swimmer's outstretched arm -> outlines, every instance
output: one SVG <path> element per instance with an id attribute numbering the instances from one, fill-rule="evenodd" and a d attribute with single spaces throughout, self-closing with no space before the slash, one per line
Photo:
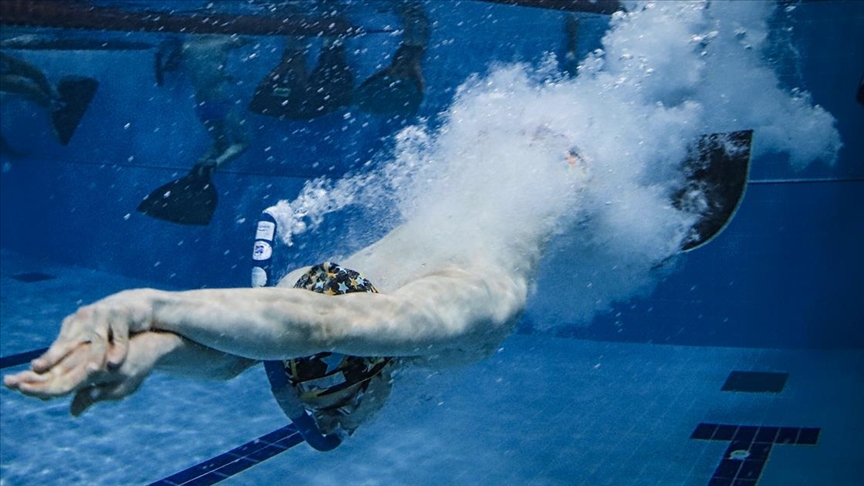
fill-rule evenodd
<path id="1" fill-rule="evenodd" d="M 524 307 L 527 293 L 527 282 L 487 267 L 483 273 L 451 267 L 414 280 L 390 295 L 357 293 L 333 297 L 301 289 L 279 288 L 210 289 L 181 292 L 171 292 L 143 289 L 124 291 L 82 308 L 63 322 L 60 335 L 46 354 L 33 362 L 34 372 L 45 373 L 85 343 L 89 349 L 85 365 L 91 370 L 101 370 L 122 365 L 126 355 L 129 335 L 152 330 L 170 331 L 215 350 L 253 360 L 294 358 L 328 350 L 362 356 L 428 356 L 449 351 L 472 353 L 492 339 L 502 339 L 512 328 Z"/>
<path id="2" fill-rule="evenodd" d="M 205 380 L 228 380 L 258 362 L 220 352 L 200 345 L 172 333 L 162 332 L 145 332 L 133 336 L 129 344 L 129 351 L 122 365 L 94 373 L 82 365 L 90 355 L 90 344 L 81 345 L 46 373 L 37 373 L 31 370 L 5 376 L 4 385 L 25 395 L 46 399 L 65 396 L 74 393 L 75 397 L 71 406 L 71 413 L 76 416 L 96 402 L 121 399 L 135 392 L 146 377 L 154 370 L 166 372 L 174 375 Z"/>

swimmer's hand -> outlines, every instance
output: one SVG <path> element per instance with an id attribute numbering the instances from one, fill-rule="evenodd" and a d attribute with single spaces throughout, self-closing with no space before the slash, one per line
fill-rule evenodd
<path id="1" fill-rule="evenodd" d="M 75 353 L 75 359 L 83 363 L 84 371 L 88 373 L 103 372 L 120 367 L 126 358 L 128 352 L 130 335 L 150 330 L 152 326 L 153 301 L 157 291 L 149 289 L 138 289 L 124 291 L 105 298 L 93 304 L 82 307 L 63 321 L 59 335 L 45 354 L 32 361 L 31 365 L 34 372 L 43 375 Z M 86 350 L 77 352 L 82 346 Z"/>
<path id="2" fill-rule="evenodd" d="M 88 343 L 77 347 L 65 356 L 63 360 L 45 372 L 30 370 L 4 377 L 4 385 L 25 395 L 45 400 L 62 397 L 74 393 L 70 409 L 71 414 L 77 417 L 96 402 L 119 400 L 134 393 L 154 368 L 159 358 L 169 350 L 179 338 L 175 336 L 162 333 L 144 333 L 133 336 L 129 345 L 129 352 L 122 364 L 114 369 L 94 372 L 86 368 L 91 355 L 93 345 Z"/>

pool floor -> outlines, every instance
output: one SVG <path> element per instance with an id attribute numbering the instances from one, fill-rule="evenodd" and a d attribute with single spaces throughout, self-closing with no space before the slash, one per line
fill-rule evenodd
<path id="1" fill-rule="evenodd" d="M 392 398 L 380 415 L 334 452 L 320 454 L 302 443 L 230 478 L 222 484 L 365 485 L 517 484 L 522 485 L 864 485 L 864 350 L 788 350 L 694 347 L 587 341 L 515 334 L 491 357 L 471 367 L 435 372 L 409 368 L 397 376 Z M 67 415 L 68 401 L 44 402 L 24 398 L 3 389 L 0 396 L 0 485 L 54 484 L 145 484 L 162 479 L 287 424 L 269 393 L 262 367 L 255 367 L 230 382 L 206 384 L 155 374 L 135 396 L 118 403 L 100 405 L 76 420 Z M 49 345 L 62 318 L 79 305 L 120 289 L 149 284 L 106 273 L 27 258 L 2 249 L 0 279 L 0 356 L 9 356 Z"/>

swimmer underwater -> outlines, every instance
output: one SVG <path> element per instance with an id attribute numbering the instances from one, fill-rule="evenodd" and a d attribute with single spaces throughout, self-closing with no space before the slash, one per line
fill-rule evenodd
<path id="1" fill-rule="evenodd" d="M 429 238 L 435 211 L 427 218 L 411 218 L 375 243 L 338 262 L 294 270 L 272 287 L 163 291 L 144 288 L 123 291 L 82 307 L 63 321 L 57 338 L 47 352 L 31 363 L 31 369 L 4 377 L 4 385 L 25 395 L 49 400 L 72 395 L 71 412 L 76 417 L 98 402 L 122 399 L 134 393 L 153 370 L 199 379 L 229 380 L 260 362 L 280 362 L 283 373 L 324 434 L 348 435 L 382 406 L 390 391 L 389 373 L 398 366 L 449 367 L 473 363 L 492 354 L 511 333 L 521 318 L 546 245 L 558 227 L 526 218 L 505 218 L 510 227 L 480 224 L 483 208 L 465 204 L 473 210 L 467 230 L 484 234 L 483 240 L 453 231 L 438 239 Z M 747 145 L 747 150 L 729 150 L 736 160 L 735 182 L 729 185 L 722 157 L 712 148 L 705 161 L 688 172 L 711 183 L 694 186 L 716 188 L 702 199 L 702 192 L 681 186 L 668 206 L 702 218 L 692 224 L 711 228 L 699 233 L 705 243 L 718 233 L 733 215 L 746 187 L 751 132 L 733 137 Z M 557 134 L 540 130 L 525 135 L 515 147 L 533 155 L 525 147 L 550 143 L 549 151 L 558 155 Z M 471 204 L 470 184 L 488 184 L 481 164 L 467 183 L 449 180 Z M 723 200 L 721 210 L 708 217 L 687 207 L 710 207 L 715 198 Z M 729 147 L 727 138 L 708 135 L 699 145 Z M 583 159 L 576 150 L 569 154 L 563 165 L 578 165 Z M 460 240 L 457 246 L 442 248 L 445 238 Z M 346 356 L 336 364 L 329 352 Z M 678 252 L 697 247 L 690 240 Z M 506 195 L 488 204 L 512 199 Z M 515 198 L 513 209 L 525 200 Z"/>
<path id="2" fill-rule="evenodd" d="M 525 307 L 529 284 L 540 257 L 540 234 L 495 248 L 457 256 L 449 263 L 427 268 L 425 255 L 430 254 L 429 244 L 412 237 L 410 222 L 344 261 L 344 268 L 331 263 L 297 270 L 284 277 L 276 287 L 213 289 L 174 292 L 145 289 L 125 290 L 83 307 L 63 321 L 59 336 L 45 354 L 32 362 L 32 369 L 4 377 L 4 385 L 29 396 L 49 399 L 74 394 L 70 412 L 76 416 L 97 402 L 119 400 L 133 393 L 154 369 L 197 379 L 230 379 L 262 360 L 291 360 L 330 351 L 357 357 L 391 357 L 370 376 L 361 377 L 360 394 L 350 390 L 340 403 L 317 404 L 316 419 L 323 432 L 351 432 L 382 405 L 390 389 L 389 370 L 397 364 L 410 362 L 430 366 L 470 363 L 490 354 L 511 333 Z M 291 287 L 298 279 L 312 290 L 333 284 L 331 294 L 354 284 L 360 287 L 339 296 Z M 390 293 L 374 293 L 369 282 L 347 268 L 362 269 L 371 281 L 387 282 Z M 360 395 L 365 403 L 348 403 Z M 354 370 L 343 372 L 349 379 Z M 287 367 L 298 361 L 285 361 Z"/>
<path id="3" fill-rule="evenodd" d="M 76 417 L 98 402 L 122 399 L 134 393 L 153 370 L 196 379 L 229 380 L 263 360 L 276 400 L 298 428 L 297 406 L 314 416 L 314 426 L 324 436 L 345 438 L 384 405 L 391 387 L 390 373 L 399 366 L 414 365 L 430 368 L 447 368 L 474 363 L 492 354 L 511 333 L 521 318 L 547 242 L 560 230 L 542 209 L 510 225 L 483 224 L 484 207 L 466 203 L 474 211 L 468 228 L 460 226 L 432 235 L 430 217 L 411 218 L 376 242 L 341 261 L 297 269 L 282 278 L 276 286 L 169 291 L 144 288 L 121 291 L 77 310 L 63 321 L 58 336 L 46 353 L 31 363 L 31 369 L 4 377 L 4 385 L 27 396 L 51 399 L 73 395 L 70 412 Z M 700 180 L 684 182 L 668 205 L 694 216 L 695 239 L 684 239 L 677 251 L 690 251 L 719 233 L 734 213 L 743 194 L 749 167 L 751 131 L 704 136 L 681 164 L 682 173 Z M 542 152 L 544 160 L 558 160 L 568 176 L 579 180 L 580 187 L 590 182 L 589 160 L 554 130 L 541 126 L 518 135 L 525 147 Z M 693 192 L 704 196 L 705 205 L 687 203 Z M 460 195 L 472 200 L 470 184 Z M 710 208 L 710 212 L 690 211 L 690 206 Z M 460 245 L 448 245 L 447 239 L 460 239 Z M 470 232 L 483 233 L 483 238 L 472 238 Z M 334 444 L 318 444 L 326 451 Z"/>
<path id="4" fill-rule="evenodd" d="M 405 363 L 433 369 L 474 363 L 493 353 L 514 329 L 526 306 L 530 286 L 553 228 L 545 224 L 521 225 L 493 244 L 459 246 L 459 251 L 442 251 L 441 242 L 428 237 L 426 219 L 410 219 L 376 242 L 345 259 L 342 265 L 330 262 L 294 270 L 271 287 L 163 291 L 145 288 L 122 291 L 83 307 L 63 321 L 59 335 L 46 353 L 31 363 L 31 369 L 4 377 L 4 385 L 27 396 L 50 399 L 73 395 L 70 412 L 76 417 L 97 402 L 123 399 L 133 393 L 154 369 L 189 378 L 228 380 L 263 360 L 276 400 L 314 448 L 329 451 L 383 406 L 391 390 L 390 372 Z M 710 241 L 729 222 L 744 192 L 752 131 L 703 136 L 696 159 L 683 162 L 702 164 L 696 183 L 718 188 L 707 193 L 717 211 L 702 215 L 693 227 L 701 228 L 695 240 L 685 241 L 680 251 L 688 251 Z M 714 165 L 739 167 L 735 181 L 711 169 Z"/>
<path id="5" fill-rule="evenodd" d="M 3 377 L 5 386 L 28 396 L 51 399 L 72 395 L 71 412 L 76 417 L 98 402 L 122 399 L 134 393 L 153 370 L 198 379 L 229 380 L 263 360 L 276 401 L 313 448 L 330 451 L 382 407 L 391 391 L 390 372 L 402 365 L 442 368 L 474 363 L 493 353 L 515 328 L 527 304 L 530 289 L 549 239 L 560 230 L 545 208 L 516 224 L 483 224 L 483 206 L 470 205 L 477 216 L 468 227 L 453 227 L 439 234 L 430 231 L 430 216 L 409 219 L 379 240 L 337 263 L 328 262 L 292 271 L 274 286 L 176 291 L 164 291 L 146 288 L 123 291 L 82 307 L 63 321 L 58 336 L 46 353 L 33 361 L 29 370 Z M 682 185 L 667 204 L 692 216 L 692 237 L 682 239 L 677 251 L 689 251 L 709 241 L 725 227 L 737 208 L 746 187 L 752 131 L 704 135 L 681 160 Z M 560 167 L 582 187 L 592 181 L 590 162 L 575 146 L 560 152 Z M 550 162 L 569 141 L 542 125 L 521 135 L 523 144 L 533 150 L 549 145 Z M 447 240 L 455 238 L 463 243 L 453 247 Z"/>

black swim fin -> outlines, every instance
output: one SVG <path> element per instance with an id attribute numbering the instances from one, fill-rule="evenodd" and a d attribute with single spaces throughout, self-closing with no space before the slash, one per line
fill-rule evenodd
<path id="1" fill-rule="evenodd" d="M 354 94 L 354 103 L 362 110 L 372 114 L 388 116 L 412 116 L 416 114 L 424 97 L 424 82 L 419 63 L 423 53 L 423 48 L 415 46 L 403 46 L 398 49 L 390 66 L 372 75 L 357 88 Z"/>
<path id="2" fill-rule="evenodd" d="M 259 84 L 256 88 L 249 106 L 250 111 L 261 115 L 296 120 L 309 120 L 329 114 L 351 103 L 354 78 L 347 61 L 346 48 L 342 43 L 323 48 L 313 73 L 307 75 L 305 65 L 305 48 L 299 49 L 294 46 L 286 50 L 281 61 Z"/>
<path id="3" fill-rule="evenodd" d="M 59 81 L 57 88 L 60 105 L 51 115 L 51 120 L 61 145 L 67 145 L 75 131 L 95 94 L 99 84 L 95 79 L 77 76 L 66 76 Z"/>
<path id="4" fill-rule="evenodd" d="M 741 202 L 748 182 L 753 130 L 746 130 L 727 133 L 720 133 L 702 136 L 692 150 L 683 167 L 687 175 L 687 185 L 673 196 L 673 203 L 676 208 L 700 214 L 700 218 L 692 228 L 682 247 L 682 251 L 687 252 L 705 245 L 718 235 L 729 224 Z"/>
<path id="5" fill-rule="evenodd" d="M 205 226 L 209 224 L 217 206 L 218 198 L 216 190 L 212 182 L 212 169 L 205 169 L 196 167 L 186 176 L 163 185 L 144 198 L 136 210 L 151 217 L 179 224 Z"/>
<path id="6" fill-rule="evenodd" d="M 412 80 L 401 77 L 393 76 L 386 72 L 382 71 L 368 78 L 357 90 L 355 94 L 355 103 L 363 111 L 378 115 L 393 115 L 412 116 L 417 112 L 423 99 L 423 93 Z"/>

